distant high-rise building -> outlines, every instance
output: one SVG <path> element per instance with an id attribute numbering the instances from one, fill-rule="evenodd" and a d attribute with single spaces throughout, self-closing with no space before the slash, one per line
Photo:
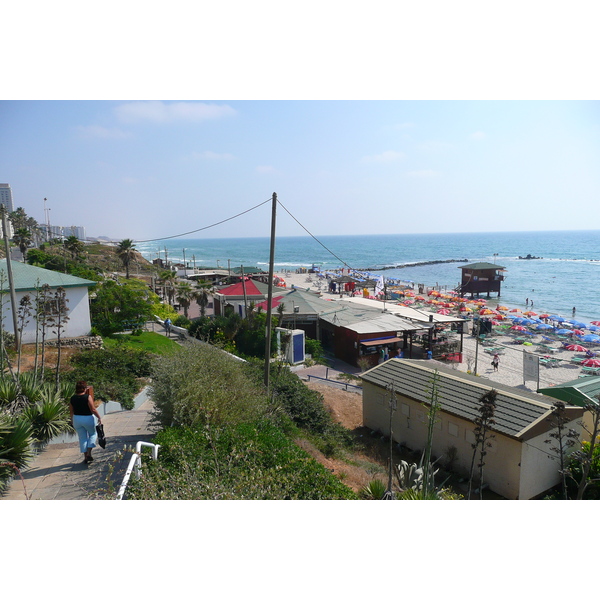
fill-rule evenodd
<path id="1" fill-rule="evenodd" d="M 5 206 L 8 212 L 13 212 L 14 210 L 13 204 L 12 191 L 10 185 L 5 183 L 0 183 L 0 204 Z"/>

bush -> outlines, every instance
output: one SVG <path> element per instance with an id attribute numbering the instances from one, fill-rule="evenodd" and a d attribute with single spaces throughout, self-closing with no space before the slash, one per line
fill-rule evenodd
<path id="1" fill-rule="evenodd" d="M 134 408 L 134 398 L 141 388 L 139 378 L 144 378 L 149 376 L 151 372 L 151 355 L 146 351 L 120 347 L 92 350 L 85 350 L 73 356 L 70 362 L 73 369 L 62 376 L 64 380 L 73 383 L 79 380 L 83 380 L 94 387 L 94 398 L 103 401 L 114 401 L 120 403 L 123 408 L 128 410 Z"/>
<path id="2" fill-rule="evenodd" d="M 131 483 L 127 494 L 130 499 L 264 499 L 271 500 L 294 499 L 309 500 L 332 499 L 354 499 L 356 495 L 327 470 L 292 442 L 272 423 L 261 420 L 253 423 L 241 423 L 219 427 L 169 428 L 159 433 L 153 441 L 161 445 L 159 460 L 146 463 L 143 479 Z"/>
<path id="3" fill-rule="evenodd" d="M 243 363 L 229 356 L 217 348 L 204 344 L 188 343 L 176 355 L 167 355 L 156 358 L 153 365 L 151 395 L 155 404 L 155 418 L 163 427 L 175 424 L 182 426 L 192 426 L 202 423 L 220 424 L 246 422 L 264 415 L 267 410 L 267 399 L 262 387 L 248 377 Z"/>

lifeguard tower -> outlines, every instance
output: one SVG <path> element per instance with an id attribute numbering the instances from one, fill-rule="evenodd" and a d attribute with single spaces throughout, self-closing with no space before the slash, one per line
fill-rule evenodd
<path id="1" fill-rule="evenodd" d="M 496 292 L 500 298 L 501 287 L 501 283 L 504 279 L 504 275 L 505 267 L 498 265 L 485 262 L 478 262 L 459 267 L 462 272 L 461 284 L 457 290 L 463 297 L 470 293 L 472 297 L 486 292 L 488 299 L 491 292 Z"/>

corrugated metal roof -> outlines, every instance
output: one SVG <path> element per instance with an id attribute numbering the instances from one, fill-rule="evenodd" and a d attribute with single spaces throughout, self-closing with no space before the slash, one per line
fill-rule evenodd
<path id="1" fill-rule="evenodd" d="M 494 431 L 519 439 L 535 423 L 545 419 L 551 409 L 551 402 L 542 396 L 500 384 L 490 384 L 479 378 L 441 366 L 432 367 L 429 361 L 402 359 L 393 358 L 366 372 L 361 376 L 366 382 L 384 388 L 393 382 L 398 393 L 421 403 L 430 404 L 429 392 L 434 371 L 439 372 L 439 399 L 442 410 L 473 422 L 478 415 L 479 400 L 488 390 L 495 389 L 497 394 Z"/>
<path id="2" fill-rule="evenodd" d="M 501 270 L 506 268 L 502 266 L 486 262 L 479 262 L 470 264 L 457 267 L 463 269 L 484 270 L 493 269 L 497 269 Z"/>
<path id="3" fill-rule="evenodd" d="M 409 307 L 401 306 L 393 306 L 388 309 L 398 316 L 412 320 L 422 322 L 429 322 L 431 316 L 433 323 L 445 323 L 462 322 L 467 321 L 463 318 L 435 313 L 425 311 Z"/>
<path id="4" fill-rule="evenodd" d="M 33 291 L 46 284 L 55 289 L 59 287 L 67 288 L 80 287 L 90 287 L 98 284 L 96 282 L 70 275 L 46 269 L 15 261 L 11 261 L 14 285 L 16 291 Z M 0 277 L 5 280 L 5 289 L 8 289 L 8 276 L 7 272 L 6 259 L 0 260 Z"/>
<path id="5" fill-rule="evenodd" d="M 394 331 L 416 331 L 423 330 L 423 324 L 416 324 L 391 314 L 384 314 L 370 318 L 368 317 L 355 323 L 344 325 L 345 328 L 360 334 L 365 333 L 370 333 Z M 434 327 L 431 323 L 428 327 Z"/>
<path id="6" fill-rule="evenodd" d="M 540 393 L 567 403 L 583 407 L 588 402 L 598 404 L 598 397 L 600 394 L 600 377 L 594 376 L 587 377 L 555 385 L 551 387 L 543 388 L 539 390 Z"/>

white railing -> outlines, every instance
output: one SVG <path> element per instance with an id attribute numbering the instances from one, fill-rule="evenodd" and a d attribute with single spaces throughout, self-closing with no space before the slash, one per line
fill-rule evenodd
<path id="1" fill-rule="evenodd" d="M 148 447 L 152 448 L 152 459 L 157 461 L 158 455 L 158 451 L 161 445 L 140 441 L 137 442 L 135 452 L 131 458 L 128 467 L 116 498 L 118 500 L 122 500 L 132 473 L 135 473 L 136 478 L 140 479 L 141 473 L 141 447 Z"/>

